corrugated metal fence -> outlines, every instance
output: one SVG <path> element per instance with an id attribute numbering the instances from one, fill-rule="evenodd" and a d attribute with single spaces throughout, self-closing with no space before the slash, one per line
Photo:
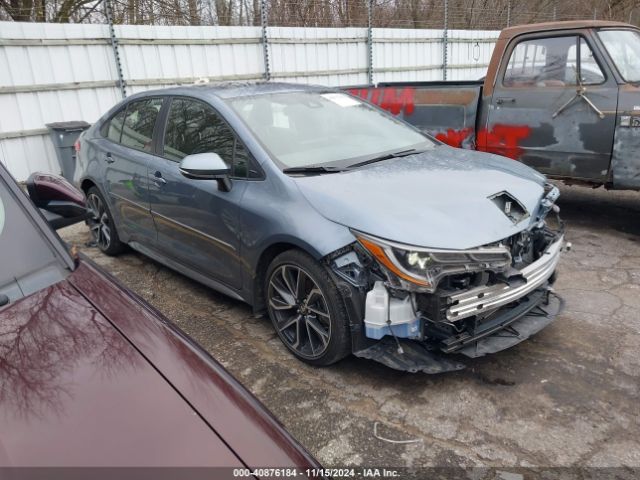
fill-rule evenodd
<path id="1" fill-rule="evenodd" d="M 33 171 L 60 171 L 45 125 L 52 122 L 79 120 L 93 122 L 121 98 L 115 59 L 108 25 L 80 24 L 51 24 L 0 22 L 0 159 L 19 180 L 24 180 Z M 251 80 L 265 78 L 265 68 L 261 27 L 138 26 L 124 25 L 115 27 L 123 75 L 128 93 L 194 81 L 204 77 L 214 80 Z M 367 84 L 369 72 L 368 32 L 366 28 L 322 28 L 268 27 L 268 46 L 270 74 L 272 80 L 322 84 L 335 86 Z M 372 29 L 372 73 L 374 82 L 436 80 L 443 79 L 443 30 Z M 447 79 L 476 79 L 484 75 L 498 31 L 457 31 L 448 31 L 447 50 Z"/>

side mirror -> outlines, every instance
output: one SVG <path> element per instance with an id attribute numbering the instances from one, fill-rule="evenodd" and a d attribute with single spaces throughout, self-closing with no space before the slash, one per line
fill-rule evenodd
<path id="1" fill-rule="evenodd" d="M 26 185 L 28 194 L 32 201 L 42 212 L 52 228 L 57 229 L 84 221 L 88 216 L 84 194 L 62 177 L 56 175 L 41 173 L 33 173 L 27 180 Z"/>
<path id="2" fill-rule="evenodd" d="M 231 190 L 231 183 L 229 176 L 231 170 L 218 154 L 214 153 L 201 153 L 197 154 L 188 155 L 181 161 L 179 169 L 182 175 L 190 179 L 203 180 L 218 180 L 218 185 L 220 190 L 227 191 Z"/>

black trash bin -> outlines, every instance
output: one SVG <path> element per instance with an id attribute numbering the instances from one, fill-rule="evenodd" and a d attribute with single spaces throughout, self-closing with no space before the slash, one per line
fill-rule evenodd
<path id="1" fill-rule="evenodd" d="M 74 145 L 77 139 L 83 131 L 90 127 L 90 124 L 84 121 L 69 121 L 65 122 L 58 122 L 47 124 L 61 169 L 63 177 L 72 182 L 75 169 L 75 154 Z"/>

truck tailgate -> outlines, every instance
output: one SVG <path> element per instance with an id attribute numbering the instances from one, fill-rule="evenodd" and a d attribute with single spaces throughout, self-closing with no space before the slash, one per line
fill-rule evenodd
<path id="1" fill-rule="evenodd" d="M 407 83 L 382 83 L 375 86 L 352 87 L 346 88 L 350 93 L 375 104 L 410 123 L 441 141 L 455 147 L 474 148 L 476 121 L 483 82 L 429 82 Z"/>

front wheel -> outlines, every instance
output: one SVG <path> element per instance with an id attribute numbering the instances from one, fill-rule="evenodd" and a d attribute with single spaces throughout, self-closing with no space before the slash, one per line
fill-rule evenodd
<path id="1" fill-rule="evenodd" d="M 295 356 L 308 363 L 319 366 L 327 366 L 340 360 L 351 352 L 351 343 L 348 318 L 342 299 L 334 282 L 325 268 L 308 255 L 300 251 L 292 250 L 278 255 L 271 263 L 267 271 L 265 291 L 270 319 L 280 339 Z"/>

